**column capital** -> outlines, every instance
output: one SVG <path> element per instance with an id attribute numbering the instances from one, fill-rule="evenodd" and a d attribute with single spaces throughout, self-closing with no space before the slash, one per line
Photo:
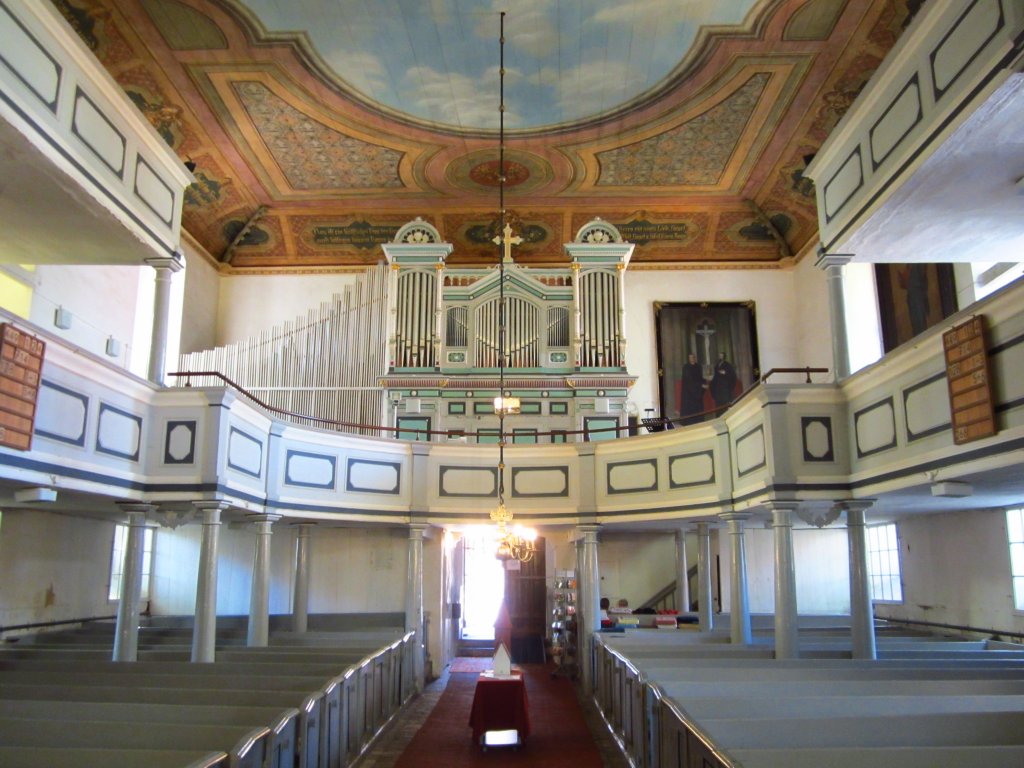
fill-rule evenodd
<path id="1" fill-rule="evenodd" d="M 718 516 L 720 519 L 729 523 L 741 523 L 751 518 L 752 514 L 746 511 L 731 511 L 720 513 Z"/>
<path id="2" fill-rule="evenodd" d="M 577 539 L 581 539 L 586 543 L 597 543 L 597 533 L 601 530 L 601 526 L 597 524 L 585 524 L 575 526 L 574 531 Z"/>
<path id="3" fill-rule="evenodd" d="M 297 530 L 299 536 L 306 536 L 310 535 L 312 531 L 318 524 L 316 521 L 300 521 L 290 523 L 289 526 Z"/>
<path id="4" fill-rule="evenodd" d="M 120 501 L 116 503 L 118 508 L 125 512 L 129 517 L 138 516 L 147 517 L 154 512 L 157 508 L 155 504 L 145 502 L 125 501 Z"/>
<path id="5" fill-rule="evenodd" d="M 246 515 L 245 521 L 256 526 L 265 525 L 271 525 L 275 522 L 281 519 L 282 515 L 271 513 L 251 513 Z"/>
<path id="6" fill-rule="evenodd" d="M 229 502 L 223 501 L 193 501 L 192 504 L 202 516 L 202 523 L 205 525 L 219 525 L 221 513 L 232 506 Z"/>
<path id="7" fill-rule="evenodd" d="M 856 500 L 849 500 L 837 501 L 832 508 L 836 511 L 837 516 L 845 511 L 847 527 L 854 526 L 865 526 L 865 511 L 875 503 L 875 499 L 860 499 Z"/>
<path id="8" fill-rule="evenodd" d="M 428 529 L 432 526 L 426 523 L 409 523 L 407 526 L 409 533 L 409 539 L 412 540 L 423 539 Z"/>
<path id="9" fill-rule="evenodd" d="M 831 267 L 842 267 L 849 263 L 855 254 L 827 254 L 823 249 L 819 251 L 815 266 L 822 269 L 827 269 Z"/>
<path id="10" fill-rule="evenodd" d="M 157 271 L 166 270 L 173 274 L 183 269 L 184 265 L 179 254 L 175 254 L 175 257 L 154 257 L 145 259 L 145 263 L 157 270 Z"/>

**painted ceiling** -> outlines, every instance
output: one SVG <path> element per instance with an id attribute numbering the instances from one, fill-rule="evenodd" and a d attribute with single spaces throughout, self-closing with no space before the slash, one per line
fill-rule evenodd
<path id="1" fill-rule="evenodd" d="M 183 214 L 184 228 L 227 272 L 359 267 L 377 262 L 398 228 L 416 216 L 430 221 L 454 247 L 450 264 L 493 263 L 498 253 L 491 242 L 498 206 L 498 44 L 500 3 L 495 0 L 51 0 L 178 155 L 196 165 Z M 505 7 L 506 209 L 524 240 L 515 259 L 523 264 L 565 264 L 562 245 L 595 216 L 610 220 L 636 246 L 632 268 L 678 264 L 776 266 L 817 241 L 813 187 L 801 172 L 906 26 L 918 1 L 898 0 L 520 0 Z"/>

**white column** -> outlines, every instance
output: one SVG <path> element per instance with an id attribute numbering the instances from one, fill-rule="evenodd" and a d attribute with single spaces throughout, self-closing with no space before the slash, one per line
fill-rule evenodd
<path id="1" fill-rule="evenodd" d="M 798 502 L 771 502 L 767 506 L 771 512 L 774 540 L 775 612 L 774 616 L 775 656 L 778 660 L 799 658 L 798 617 L 795 571 L 792 537 L 792 512 L 798 506 Z"/>
<path id="2" fill-rule="evenodd" d="M 405 608 L 405 630 L 417 633 L 413 639 L 414 655 L 414 677 L 417 692 L 421 692 L 425 684 L 425 641 L 423 629 L 423 541 L 425 532 L 430 526 L 418 523 L 409 525 L 406 599 Z"/>
<path id="3" fill-rule="evenodd" d="M 198 574 L 191 662 L 212 663 L 215 656 L 216 626 L 217 566 L 218 547 L 221 512 L 230 506 L 225 502 L 211 501 L 213 502 L 194 502 L 194 505 L 202 515 L 202 531 Z"/>
<path id="4" fill-rule="evenodd" d="M 180 257 L 146 258 L 146 262 L 156 271 L 152 330 L 148 371 L 148 378 L 156 384 L 163 385 L 166 371 L 166 360 L 169 331 L 170 305 L 170 295 L 172 276 L 183 268 Z"/>
<path id="5" fill-rule="evenodd" d="M 589 694 L 593 689 L 593 642 L 594 634 L 600 627 L 600 580 L 598 554 L 598 525 L 583 525 L 576 528 L 582 539 L 583 558 L 582 571 L 577 582 L 582 588 L 581 602 L 578 606 L 577 617 L 579 629 L 579 658 L 581 677 L 584 692 Z"/>
<path id="6" fill-rule="evenodd" d="M 311 536 L 315 523 L 301 523 L 296 526 L 295 575 L 292 614 L 292 630 L 297 633 L 306 632 L 308 625 L 308 603 L 310 572 L 311 544 Z"/>
<path id="7" fill-rule="evenodd" d="M 116 662 L 130 662 L 137 661 L 140 599 L 144 550 L 144 539 L 146 515 L 154 508 L 152 504 L 138 503 L 122 503 L 118 505 L 128 514 L 128 529 L 123 562 L 112 660 Z"/>
<path id="8" fill-rule="evenodd" d="M 853 258 L 848 254 L 831 254 L 821 253 L 815 265 L 825 270 L 828 284 L 831 334 L 835 380 L 839 381 L 848 377 L 850 373 L 848 336 L 845 315 L 845 304 L 842 267 Z"/>
<path id="9" fill-rule="evenodd" d="M 710 632 L 713 628 L 713 600 L 711 570 L 710 523 L 701 522 L 697 524 L 698 536 L 698 612 L 699 628 L 701 632 Z"/>
<path id="10" fill-rule="evenodd" d="M 838 502 L 837 506 L 846 512 L 849 554 L 852 648 L 852 654 L 855 659 L 877 659 L 875 633 L 867 558 L 866 529 L 866 509 L 872 505 L 873 500 L 850 500 Z"/>
<path id="11" fill-rule="evenodd" d="M 688 566 L 685 543 L 687 531 L 682 528 L 675 531 L 676 557 L 676 590 L 675 601 L 677 610 L 681 613 L 690 611 L 690 600 L 688 574 Z"/>
<path id="12" fill-rule="evenodd" d="M 247 519 L 254 524 L 256 535 L 250 596 L 250 608 L 248 624 L 247 647 L 266 647 L 269 642 L 269 594 L 270 572 L 270 547 L 273 522 L 281 518 L 277 514 L 252 514 Z"/>
<path id="13" fill-rule="evenodd" d="M 573 327 L 571 343 L 573 348 L 574 366 L 581 366 L 583 362 L 583 351 L 581 343 L 582 325 L 580 282 L 581 270 L 581 265 L 575 261 L 569 265 L 572 271 L 573 307 L 573 315 L 572 319 Z"/>
<path id="14" fill-rule="evenodd" d="M 720 515 L 720 518 L 727 522 L 730 534 L 732 559 L 731 576 L 730 637 L 733 644 L 750 644 L 752 640 L 746 565 L 744 522 L 751 515 L 747 513 L 729 512 Z"/>

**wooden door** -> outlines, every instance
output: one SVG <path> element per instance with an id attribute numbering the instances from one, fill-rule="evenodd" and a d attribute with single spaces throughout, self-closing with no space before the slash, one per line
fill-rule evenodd
<path id="1" fill-rule="evenodd" d="M 530 562 L 520 563 L 519 570 L 505 570 L 505 600 L 511 623 L 512 656 L 515 661 L 521 663 L 542 663 L 544 659 L 544 641 L 546 633 L 547 613 L 546 607 L 547 599 L 544 538 L 538 537 L 536 544 L 536 553 Z"/>

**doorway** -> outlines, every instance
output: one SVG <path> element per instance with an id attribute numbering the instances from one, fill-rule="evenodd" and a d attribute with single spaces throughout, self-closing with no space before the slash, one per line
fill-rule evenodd
<path id="1" fill-rule="evenodd" d="M 463 576 L 462 617 L 459 638 L 469 640 L 495 640 L 494 624 L 505 593 L 505 570 L 502 562 L 495 558 L 496 543 L 493 528 L 488 526 L 467 530 L 464 535 L 464 571 Z"/>

